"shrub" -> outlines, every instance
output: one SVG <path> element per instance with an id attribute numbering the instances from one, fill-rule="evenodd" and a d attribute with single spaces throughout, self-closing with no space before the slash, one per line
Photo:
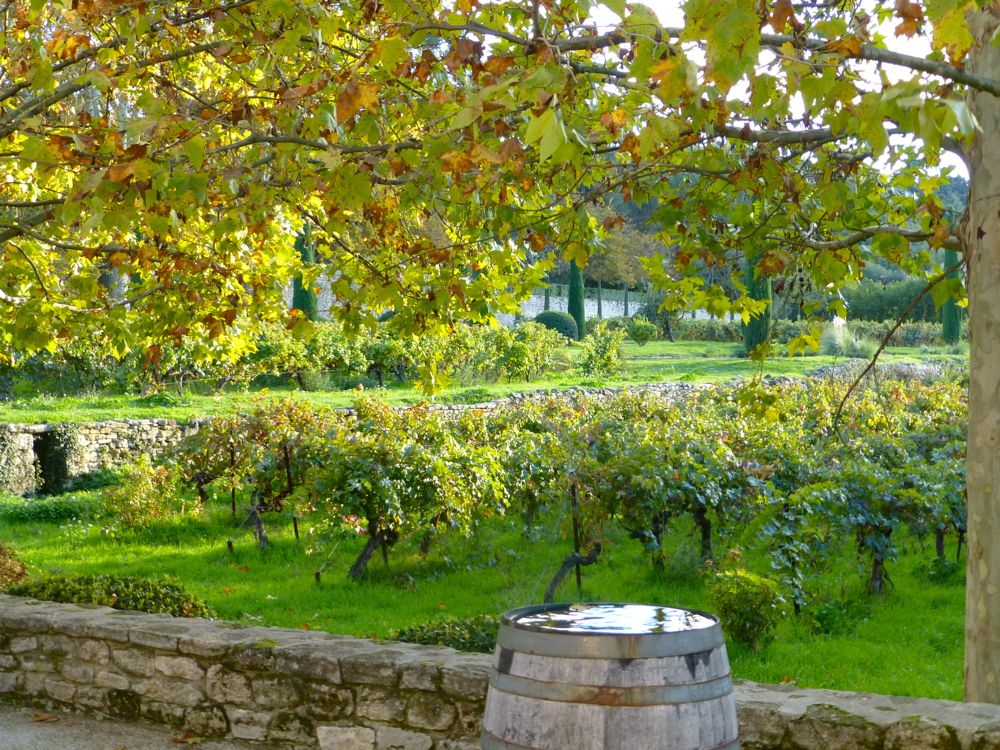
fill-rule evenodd
<path id="1" fill-rule="evenodd" d="M 676 338 L 680 340 L 690 340 L 716 342 L 739 342 L 743 341 L 741 328 L 739 323 L 725 321 L 714 318 L 685 318 L 671 324 Z"/>
<path id="2" fill-rule="evenodd" d="M 614 331 L 610 330 L 602 323 L 595 327 L 581 343 L 583 350 L 583 356 L 580 361 L 580 369 L 587 376 L 598 378 L 604 378 L 612 376 L 621 371 L 623 362 L 620 348 L 626 336 L 625 332 L 620 330 Z"/>
<path id="3" fill-rule="evenodd" d="M 491 615 L 476 615 L 468 618 L 444 620 L 398 630 L 390 637 L 394 640 L 417 644 L 447 646 L 460 651 L 490 653 L 494 651 L 500 621 L 499 617 Z"/>
<path id="4" fill-rule="evenodd" d="M 178 487 L 178 475 L 175 470 L 153 465 L 147 456 L 142 455 L 122 469 L 122 481 L 117 485 L 107 488 L 102 494 L 102 499 L 113 519 L 113 523 L 128 528 L 142 528 L 148 526 L 153 520 L 170 515 L 177 509 Z"/>
<path id="5" fill-rule="evenodd" d="M 96 514 L 96 510 L 90 498 L 81 495 L 70 494 L 66 495 L 36 498 L 25 498 L 10 496 L 0 497 L 0 519 L 8 523 L 61 523 L 66 521 L 92 519 Z"/>
<path id="6" fill-rule="evenodd" d="M 651 340 L 655 339 L 658 332 L 657 326 L 655 324 L 643 317 L 635 317 L 629 324 L 627 328 L 627 333 L 639 346 L 643 346 Z M 609 330 L 613 330 L 609 326 Z"/>
<path id="7" fill-rule="evenodd" d="M 847 357 L 869 359 L 874 353 L 877 348 L 877 344 L 869 338 L 852 333 L 846 325 L 839 325 L 829 324 L 824 330 L 820 339 L 820 350 L 822 354 L 830 356 Z"/>
<path id="8" fill-rule="evenodd" d="M 215 612 L 203 602 L 187 592 L 178 584 L 135 577 L 98 576 L 53 576 L 30 581 L 7 589 L 8 594 L 58 602 L 84 604 L 98 604 L 122 610 L 132 610 L 158 614 L 168 614 L 180 617 L 213 617 Z"/>
<path id="9" fill-rule="evenodd" d="M 578 328 L 575 319 L 568 313 L 550 310 L 541 313 L 535 317 L 534 322 L 540 324 L 561 334 L 567 338 L 575 341 L 578 337 Z"/>
<path id="10" fill-rule="evenodd" d="M 781 618 L 785 603 L 775 582 L 743 569 L 719 572 L 710 585 L 710 592 L 725 632 L 735 641 L 759 651 L 773 639 L 775 629 Z"/>
<path id="11" fill-rule="evenodd" d="M 15 551 L 10 547 L 0 541 L 0 590 L 3 590 L 14 584 L 18 583 L 28 577 L 28 571 L 26 566 L 20 559 Z"/>

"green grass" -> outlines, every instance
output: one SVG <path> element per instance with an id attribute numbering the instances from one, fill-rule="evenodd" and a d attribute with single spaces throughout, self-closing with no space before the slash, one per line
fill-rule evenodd
<path id="1" fill-rule="evenodd" d="M 808 371 L 843 361 L 829 356 L 772 357 L 762 365 L 740 356 L 742 345 L 737 343 L 686 341 L 654 341 L 642 347 L 628 340 L 623 348 L 626 364 L 621 376 L 596 382 L 573 369 L 527 383 L 454 383 L 435 397 L 442 402 L 476 402 L 527 391 L 596 386 L 616 386 L 679 381 L 717 383 L 739 376 L 770 375 L 801 376 Z M 85 422 L 127 418 L 168 418 L 182 420 L 216 414 L 230 414 L 245 410 L 259 391 L 229 390 L 216 395 L 188 394 L 172 400 L 177 403 L 164 405 L 153 400 L 125 395 L 94 395 L 71 397 L 38 396 L 0 403 L 0 423 Z M 305 392 L 286 388 L 274 388 L 267 392 L 277 396 L 294 395 L 320 405 L 349 408 L 357 395 L 353 390 Z M 879 360 L 885 362 L 913 362 L 953 359 L 945 350 L 929 350 L 925 347 L 901 347 L 887 350 Z M 414 404 L 426 398 L 410 384 L 392 384 L 380 392 L 389 403 L 397 405 Z M 581 351 L 576 346 L 567 349 L 574 364 Z"/>
<path id="2" fill-rule="evenodd" d="M 148 532 L 115 539 L 101 532 L 100 522 L 12 521 L 0 513 L 0 539 L 14 545 L 33 573 L 99 573 L 174 578 L 229 620 L 383 638 L 397 629 L 442 618 L 494 613 L 540 600 L 548 581 L 570 549 L 565 537 L 565 518 L 552 516 L 527 538 L 514 520 L 492 522 L 473 539 L 445 536 L 422 558 L 414 543 L 403 542 L 391 554 L 387 566 L 378 557 L 370 564 L 370 575 L 362 584 L 347 581 L 345 574 L 362 541 L 344 542 L 334 553 L 318 585 L 313 577 L 324 556 L 307 554 L 310 540 L 294 541 L 288 516 L 272 515 L 266 519 L 273 546 L 260 552 L 248 531 L 232 520 L 221 499 L 201 518 L 186 517 L 160 523 Z M 786 617 L 773 643 L 757 652 L 731 645 L 730 654 L 735 676 L 766 682 L 787 682 L 801 686 L 961 699 L 964 590 L 962 583 L 932 584 L 919 574 L 918 568 L 932 553 L 907 539 L 901 560 L 889 566 L 895 588 L 880 601 L 862 593 L 862 575 L 849 551 L 820 581 L 836 612 L 842 599 L 848 614 L 835 620 L 831 633 L 815 633 L 811 616 Z M 679 522 L 662 570 L 655 569 L 639 544 L 612 530 L 599 563 L 584 569 L 582 600 L 644 602 L 711 610 L 696 556 L 694 537 Z M 564 601 L 577 598 L 570 575 L 556 596 Z M 744 562 L 766 573 L 766 560 L 748 555 Z M 227 554 L 226 539 L 235 538 L 235 557 Z M 96 494 L 77 493 L 94 503 Z M 716 549 L 728 549 L 722 539 Z"/>

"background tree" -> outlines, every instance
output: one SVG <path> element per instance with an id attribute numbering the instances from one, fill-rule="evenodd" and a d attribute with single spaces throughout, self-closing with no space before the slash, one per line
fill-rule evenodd
<path id="1" fill-rule="evenodd" d="M 749 297 L 764 303 L 761 310 L 757 312 L 741 325 L 744 345 L 747 354 L 753 354 L 756 349 L 767 342 L 772 318 L 772 287 L 770 278 L 759 267 L 752 259 L 747 259 L 743 280 Z"/>
<path id="2" fill-rule="evenodd" d="M 311 283 L 305 282 L 301 274 L 296 276 L 293 282 L 292 307 L 303 312 L 308 320 L 314 321 L 319 319 L 318 299 L 315 289 Z M 299 254 L 303 267 L 308 269 L 314 266 L 316 261 L 315 250 L 310 240 L 308 229 L 306 229 L 296 237 L 295 247 Z"/>
<path id="3" fill-rule="evenodd" d="M 587 331 L 587 327 L 584 294 L 584 285 L 582 272 L 576 261 L 570 261 L 567 311 L 576 321 L 579 340 L 585 338 Z"/>

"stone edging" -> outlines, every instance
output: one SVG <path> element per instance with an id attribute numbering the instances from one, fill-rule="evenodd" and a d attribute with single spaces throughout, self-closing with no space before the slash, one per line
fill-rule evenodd
<path id="1" fill-rule="evenodd" d="M 457 653 L 453 649 L 374 641 L 300 630 L 242 626 L 231 623 L 51 603 L 0 595 L 0 697 L 46 706 L 160 723 L 185 729 L 203 737 L 234 737 L 291 749 L 350 750 L 476 750 L 491 661 L 489 656 Z M 743 750 L 1000 750 L 1000 706 L 736 682 L 735 690 Z"/>

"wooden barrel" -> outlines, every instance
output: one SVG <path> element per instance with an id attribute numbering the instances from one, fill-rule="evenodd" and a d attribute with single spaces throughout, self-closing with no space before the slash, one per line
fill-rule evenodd
<path id="1" fill-rule="evenodd" d="M 485 750 L 739 750 L 737 721 L 730 671 L 721 629 L 717 617 L 694 611 L 645 605 L 613 604 L 555 605 L 530 606 L 510 611 L 502 617 L 486 704 L 481 747 Z"/>

